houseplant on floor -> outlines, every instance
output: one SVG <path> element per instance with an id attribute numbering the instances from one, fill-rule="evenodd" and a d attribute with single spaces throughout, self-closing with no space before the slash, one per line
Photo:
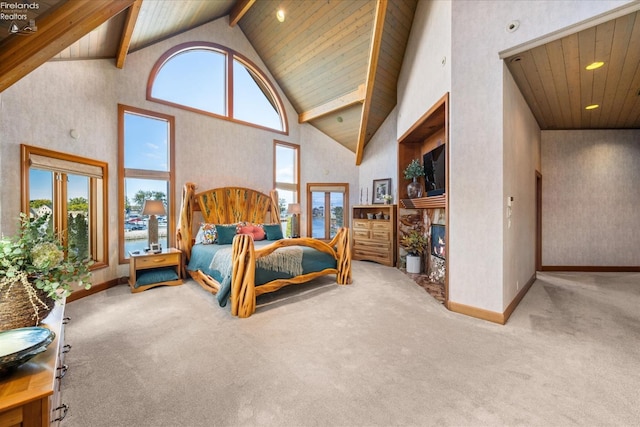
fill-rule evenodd
<path id="1" fill-rule="evenodd" d="M 428 239 L 418 231 L 414 230 L 401 238 L 400 244 L 408 253 L 406 257 L 406 269 L 407 273 L 419 274 L 421 271 L 421 257 L 428 245 Z"/>
<path id="2" fill-rule="evenodd" d="M 65 298 L 70 294 L 75 286 L 87 289 L 91 286 L 89 282 L 89 267 L 93 261 L 75 259 L 72 255 L 64 256 L 68 249 L 61 245 L 59 240 L 49 228 L 48 214 L 33 219 L 24 214 L 20 214 L 20 231 L 14 236 L 0 239 L 0 330 L 5 330 L 38 325 L 52 309 L 55 302 Z"/>
<path id="3" fill-rule="evenodd" d="M 407 189 L 407 193 L 409 198 L 415 198 L 422 197 L 422 186 L 417 179 L 424 176 L 424 167 L 420 163 L 419 159 L 413 159 L 409 164 L 404 171 L 404 175 L 405 179 L 410 179 L 413 181 L 408 184 Z"/>

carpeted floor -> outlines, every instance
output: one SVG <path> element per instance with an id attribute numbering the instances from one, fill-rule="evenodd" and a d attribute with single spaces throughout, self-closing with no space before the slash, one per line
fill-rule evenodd
<path id="1" fill-rule="evenodd" d="M 585 425 L 639 425 L 640 407 L 637 403 L 640 378 L 640 274 L 541 274 L 505 327 L 449 312 L 401 271 L 371 263 L 354 262 L 352 286 L 337 286 L 330 277 L 259 298 L 258 313 L 247 319 L 235 319 L 194 282 L 132 294 L 123 285 L 68 304 L 66 313 L 73 319 L 66 329 L 66 341 L 74 346 L 65 359 L 70 368 L 62 383 L 62 401 L 71 407 L 63 427 L 134 426 L 443 426 L 514 425 L 550 426 Z"/>

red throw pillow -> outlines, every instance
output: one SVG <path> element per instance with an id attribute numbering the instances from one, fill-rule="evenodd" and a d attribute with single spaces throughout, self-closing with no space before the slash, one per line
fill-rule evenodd
<path id="1" fill-rule="evenodd" d="M 252 236 L 254 240 L 255 241 L 264 240 L 266 236 L 265 233 L 264 229 L 256 225 L 245 225 L 240 228 L 239 234 L 248 234 Z"/>

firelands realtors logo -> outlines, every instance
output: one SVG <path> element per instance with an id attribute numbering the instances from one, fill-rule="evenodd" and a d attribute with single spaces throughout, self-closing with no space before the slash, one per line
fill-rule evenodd
<path id="1" fill-rule="evenodd" d="M 9 22 L 9 33 L 13 34 L 20 33 L 29 33 L 34 32 L 38 29 L 35 24 L 35 20 L 29 18 L 28 12 L 38 10 L 40 7 L 39 3 L 24 2 L 26 3 L 0 1 L 0 20 L 2 23 Z"/>

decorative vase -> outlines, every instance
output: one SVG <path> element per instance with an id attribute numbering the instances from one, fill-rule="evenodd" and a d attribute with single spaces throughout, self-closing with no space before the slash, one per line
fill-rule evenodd
<path id="1" fill-rule="evenodd" d="M 421 272 L 421 258 L 420 256 L 410 255 L 410 254 L 406 256 L 406 269 L 407 273 L 418 274 Z"/>
<path id="2" fill-rule="evenodd" d="M 47 316 L 54 307 L 55 301 L 47 296 L 45 292 L 35 288 L 35 294 L 40 300 L 46 304 L 46 308 L 34 298 L 33 302 L 21 281 L 15 283 L 0 293 L 0 331 L 39 325 Z"/>
<path id="3" fill-rule="evenodd" d="M 413 181 L 408 184 L 407 189 L 408 197 L 411 198 L 417 198 L 422 197 L 422 187 L 420 183 L 418 182 L 416 177 L 413 177 Z"/>

